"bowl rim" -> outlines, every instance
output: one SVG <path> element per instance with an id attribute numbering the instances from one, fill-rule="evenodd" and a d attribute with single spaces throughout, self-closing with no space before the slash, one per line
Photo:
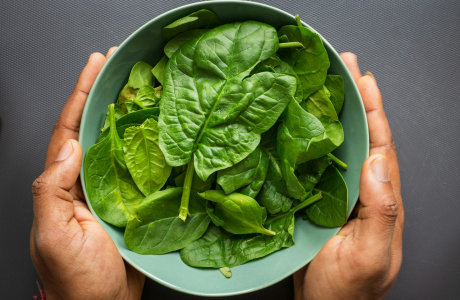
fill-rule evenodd
<path id="1" fill-rule="evenodd" d="M 124 260 L 147 277 L 167 287 L 177 291 L 197 296 L 212 297 L 222 297 L 239 295 L 257 291 L 266 288 L 283 280 L 297 271 L 309 263 L 318 254 L 319 250 L 312 257 L 312 259 L 308 259 L 301 263 L 297 269 L 292 272 L 288 272 L 282 275 L 277 279 L 269 281 L 262 285 L 252 288 L 235 292 L 219 293 L 210 293 L 206 294 L 194 291 L 171 284 L 155 276 L 136 264 L 127 256 L 120 251 L 120 254 Z M 99 73 L 93 85 L 96 86 L 102 80 L 100 74 L 103 74 L 108 64 L 117 54 L 117 50 L 125 48 L 134 37 L 145 28 L 150 26 L 151 23 L 167 14 L 187 8 L 191 8 L 195 6 L 203 6 L 203 1 L 183 5 L 167 11 L 150 20 L 141 26 L 132 33 L 120 44 L 115 52 L 109 57 Z M 266 4 L 251 1 L 241 0 L 214 0 L 211 4 L 248 4 L 261 7 L 268 8 L 275 10 L 279 13 L 289 17 L 295 18 L 292 14 L 273 6 Z M 358 96 L 360 103 L 361 112 L 366 120 L 365 125 L 365 144 L 369 145 L 369 132 L 367 118 L 361 96 L 355 81 L 353 80 L 350 86 Z M 333 46 L 317 31 L 305 22 L 301 21 L 302 24 L 312 30 L 319 35 L 323 42 L 334 55 L 340 56 Z M 84 183 L 84 164 L 82 163 L 80 174 L 80 179 L 85 199 L 92 214 L 95 214 L 89 201 Z M 81 120 L 81 127 L 84 128 L 87 122 L 89 107 L 85 104 Z M 353 78 L 343 60 L 339 59 L 339 63 L 348 75 Z M 342 227 L 337 227 L 334 234 L 335 235 L 340 231 Z M 365 152 L 367 158 L 369 155 L 369 146 Z M 92 94 L 92 89 L 88 95 L 88 100 Z M 79 142 L 82 143 L 81 135 L 79 135 Z"/>

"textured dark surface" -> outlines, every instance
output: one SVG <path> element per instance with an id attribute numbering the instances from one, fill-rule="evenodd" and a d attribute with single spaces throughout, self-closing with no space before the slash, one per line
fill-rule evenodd
<path id="1" fill-rule="evenodd" d="M 385 107 L 398 149 L 406 217 L 404 237 L 404 260 L 398 279 L 387 299 L 457 299 L 460 292 L 460 237 L 459 233 L 460 155 L 460 122 L 458 116 L 460 109 L 460 89 L 458 73 L 460 69 L 460 1 L 294 1 L 278 0 L 274 1 L 260 1 L 282 9 L 292 14 L 299 13 L 302 19 L 319 31 L 339 52 L 352 51 L 358 55 L 362 71 L 372 71 L 378 81 L 383 95 Z M 30 187 L 33 180 L 42 172 L 48 142 L 52 128 L 89 54 L 96 51 L 105 52 L 111 46 L 120 44 L 134 30 L 152 18 L 175 7 L 192 2 L 174 0 L 146 1 L 32 1 L 19 0 L 0 3 L 0 224 L 2 245 L 0 249 L 0 288 L 2 299 L 29 299 L 38 294 L 35 282 L 38 278 L 29 256 L 29 232 L 33 217 Z M 292 280 L 289 278 L 265 290 L 231 299 L 293 299 Z M 144 293 L 144 299 L 199 299 L 173 291 L 148 279 Z"/>

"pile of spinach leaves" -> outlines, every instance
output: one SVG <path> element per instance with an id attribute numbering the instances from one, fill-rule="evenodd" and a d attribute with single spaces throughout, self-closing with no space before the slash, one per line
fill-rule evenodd
<path id="1" fill-rule="evenodd" d="M 179 250 L 183 261 L 190 266 L 219 268 L 227 278 L 231 276 L 230 268 L 294 245 L 294 214 L 301 209 L 309 220 L 319 225 L 330 227 L 342 226 L 347 220 L 348 194 L 346 183 L 335 165 L 346 169 L 346 165 L 330 153 L 344 141 L 344 133 L 338 117 L 344 102 L 345 91 L 342 76 L 327 74 L 330 63 L 326 50 L 319 35 L 302 25 L 296 15 L 297 25 L 283 26 L 278 32 L 270 25 L 254 21 L 225 24 L 211 11 L 200 10 L 174 22 L 161 30 L 166 45 L 164 57 L 154 66 L 142 61 L 133 66 L 128 81 L 121 91 L 116 104 L 109 105 L 107 116 L 97 143 L 88 150 L 84 164 L 86 188 L 91 206 L 102 220 L 119 227 L 126 227 L 124 238 L 128 248 L 139 254 L 161 254 Z"/>

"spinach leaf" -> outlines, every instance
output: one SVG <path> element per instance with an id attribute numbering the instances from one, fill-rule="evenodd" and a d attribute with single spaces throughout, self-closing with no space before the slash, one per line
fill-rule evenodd
<path id="1" fill-rule="evenodd" d="M 123 153 L 123 142 L 119 137 L 115 126 L 115 120 L 114 103 L 109 106 L 109 121 L 110 119 L 109 134 L 102 141 L 89 148 L 85 158 L 84 166 L 88 198 L 94 210 L 101 219 L 109 223 L 119 227 L 125 227 L 129 218 L 135 213 L 137 204 L 143 199 L 143 195 L 134 182 L 125 164 Z"/>
<path id="2" fill-rule="evenodd" d="M 126 100 L 124 104 L 128 114 L 134 112 L 141 110 L 143 109 L 140 107 L 131 100 Z"/>
<path id="3" fill-rule="evenodd" d="M 160 83 L 162 85 L 164 84 L 164 80 L 165 72 L 167 65 L 168 61 L 168 57 L 166 55 L 162 57 L 162 58 L 151 71 L 152 73 L 155 77 Z"/>
<path id="4" fill-rule="evenodd" d="M 230 233 L 238 234 L 259 233 L 267 235 L 275 235 L 275 232 L 265 229 L 262 224 L 264 216 L 266 217 L 266 209 L 260 206 L 259 205 L 256 200 L 242 194 L 234 193 L 227 195 L 222 191 L 214 190 L 208 190 L 202 193 L 198 193 L 199 196 L 216 204 L 213 212 L 208 209 L 208 212 L 214 224 L 221 226 Z"/>
<path id="5" fill-rule="evenodd" d="M 299 103 L 304 99 L 303 94 L 302 82 L 299 78 L 299 77 L 292 67 L 287 63 L 283 61 L 279 61 L 281 62 L 274 68 L 275 72 L 290 75 L 296 77 L 297 81 L 297 86 L 296 91 L 294 96 L 297 102 Z"/>
<path id="6" fill-rule="evenodd" d="M 290 48 L 280 49 L 279 54 L 280 58 L 291 66 L 296 73 L 301 82 L 303 91 L 303 97 L 304 99 L 322 87 L 326 79 L 327 71 L 330 65 L 326 50 L 319 35 L 308 28 L 290 25 L 281 28 L 278 33 L 278 37 L 285 36 L 288 42 L 300 42 L 305 48 Z"/>
<path id="7" fill-rule="evenodd" d="M 209 29 L 194 29 L 196 30 L 192 30 L 184 32 L 180 34 L 167 43 L 165 47 L 164 46 L 164 51 L 168 58 L 171 58 L 173 54 L 185 44 L 189 41 L 209 31 Z"/>
<path id="8" fill-rule="evenodd" d="M 167 67 L 159 121 L 160 133 L 160 146 L 168 163 L 174 167 L 188 163 L 187 174 L 184 186 L 183 205 L 179 214 L 186 219 L 187 196 L 194 170 L 203 181 L 214 172 L 231 166 L 242 160 L 256 148 L 260 140 L 260 134 L 269 129 L 275 122 L 295 92 L 295 78 L 287 75 L 265 72 L 256 74 L 245 79 L 257 63 L 266 59 L 276 52 L 278 39 L 272 26 L 253 21 L 223 25 L 187 43 L 171 57 Z M 270 111 L 269 115 L 260 112 Z"/>
<path id="9" fill-rule="evenodd" d="M 167 42 L 179 34 L 188 31 L 195 29 L 210 29 L 215 27 L 221 25 L 221 22 L 217 15 L 208 10 L 204 9 L 193 13 L 174 22 L 166 26 L 162 30 L 163 41 Z"/>
<path id="10" fill-rule="evenodd" d="M 306 154 L 312 143 L 318 139 L 322 139 L 324 134 L 324 129 L 321 123 L 316 117 L 302 109 L 296 101 L 291 101 L 281 117 L 282 122 L 278 129 L 277 140 L 277 151 L 280 157 L 281 163 L 281 172 L 286 181 L 288 193 L 292 197 L 296 199 L 300 199 L 305 196 L 305 190 L 299 182 L 294 172 L 296 165 L 306 161 Z"/>
<path id="11" fill-rule="evenodd" d="M 153 119 L 157 120 L 160 112 L 159 108 L 150 108 L 129 113 L 125 115 L 116 121 L 116 128 L 118 135 L 122 140 L 124 138 L 124 134 L 126 129 L 133 126 L 140 126 L 143 122 L 149 118 L 153 118 Z M 97 142 L 101 141 L 109 134 L 109 130 L 107 129 L 102 132 L 98 138 Z"/>
<path id="12" fill-rule="evenodd" d="M 293 233 L 294 231 L 294 214 L 289 216 L 275 220 L 266 227 L 270 230 L 276 232 L 276 236 L 271 236 L 260 234 L 248 234 L 242 235 L 230 233 L 221 228 L 211 224 L 205 234 L 200 238 L 181 250 L 180 255 L 183 262 L 190 266 L 210 268 L 221 268 L 226 267 L 231 268 L 245 263 L 251 260 L 257 259 L 279 250 L 284 247 L 289 247 L 294 245 Z"/>
<path id="13" fill-rule="evenodd" d="M 255 199 L 259 192 L 262 188 L 266 179 L 268 171 L 269 163 L 268 155 L 263 151 L 261 151 L 262 156 L 261 162 L 257 168 L 254 174 L 253 179 L 251 183 L 235 191 Z M 259 147 L 255 150 L 260 149 Z"/>
<path id="14" fill-rule="evenodd" d="M 120 104 L 115 104 L 114 108 L 115 118 L 117 120 L 120 118 L 125 115 L 125 113 Z M 108 117 L 108 112 L 104 123 L 103 129 L 102 127 L 101 132 L 108 128 L 110 124 Z"/>
<path id="15" fill-rule="evenodd" d="M 133 101 L 135 98 L 138 91 L 138 89 L 135 89 L 131 87 L 126 84 L 120 92 L 118 98 L 117 103 L 121 106 L 125 113 L 127 113 L 129 112 L 126 107 L 125 105 L 126 101 Z"/>
<path id="16" fill-rule="evenodd" d="M 304 161 L 320 157 L 329 153 L 339 146 L 344 141 L 344 134 L 343 129 L 336 112 L 331 102 L 328 97 L 329 93 L 326 88 L 323 87 L 306 99 L 305 104 L 306 109 L 320 121 L 324 128 L 324 133 L 320 139 L 315 139 L 311 144 L 304 158 Z"/>
<path id="17" fill-rule="evenodd" d="M 212 174 L 212 175 L 208 177 L 206 181 L 201 180 L 196 173 L 193 175 L 193 179 L 192 183 L 191 188 L 196 190 L 199 192 L 203 192 L 207 190 L 210 190 L 215 180 L 215 174 Z M 176 186 L 179 187 L 183 187 L 186 173 L 184 172 L 183 172 L 177 176 L 174 181 Z"/>
<path id="18" fill-rule="evenodd" d="M 124 137 L 124 158 L 129 171 L 134 181 L 143 194 L 147 196 L 156 192 L 162 188 L 171 172 L 171 167 L 167 165 L 164 156 L 159 147 L 158 142 L 158 123 L 153 119 L 147 119 L 140 127 L 134 126 L 126 129 Z"/>
<path id="19" fill-rule="evenodd" d="M 152 71 L 152 66 L 149 64 L 145 62 L 141 61 L 138 61 L 133 67 L 130 74 L 127 85 L 132 88 L 135 89 L 139 89 L 143 87 L 144 86 L 154 86 Z"/>
<path id="20" fill-rule="evenodd" d="M 265 179 L 266 173 L 268 168 L 268 158 L 267 154 L 263 152 L 260 148 L 256 148 L 254 151 L 241 161 L 229 168 L 222 170 L 218 171 L 217 177 L 217 181 L 221 187 L 222 187 L 226 194 L 229 194 L 242 187 L 250 185 L 254 181 L 256 174 L 261 172 L 263 173 L 258 178 L 262 177 L 262 184 Z M 264 169 L 265 170 L 265 174 L 263 174 Z"/>
<path id="21" fill-rule="evenodd" d="M 345 88 L 343 78 L 339 75 L 333 75 L 329 74 L 326 78 L 325 84 L 324 84 L 327 89 L 330 93 L 330 100 L 332 103 L 337 114 L 338 115 L 341 111 L 344 102 L 345 92 Z"/>
<path id="22" fill-rule="evenodd" d="M 295 173 L 298 174 L 298 179 L 305 191 L 307 196 L 309 196 L 313 190 L 315 186 L 320 180 L 323 174 L 327 167 L 331 165 L 332 159 L 327 155 L 322 157 L 309 161 L 300 165 L 297 169 Z"/>
<path id="23" fill-rule="evenodd" d="M 340 172 L 333 166 L 329 166 L 323 174 L 320 180 L 316 185 L 313 191 L 313 194 L 318 193 L 322 193 L 323 199 L 306 208 L 306 213 L 309 219 L 316 224 L 328 227 L 336 227 L 344 225 L 347 221 L 348 203 L 348 193 L 347 186 Z"/>
<path id="24" fill-rule="evenodd" d="M 157 96 L 157 90 L 151 86 L 145 86 L 139 89 L 135 99 L 134 98 L 134 103 L 135 103 L 142 108 L 145 109 L 145 108 L 157 106 L 161 98 Z"/>
<path id="25" fill-rule="evenodd" d="M 183 248 L 203 235 L 211 221 L 206 212 L 205 201 L 196 195 L 196 192 L 192 192 L 190 204 L 190 216 L 185 222 L 179 219 L 177 214 L 180 204 L 180 200 L 182 192 L 182 188 L 170 188 L 150 195 L 144 199 L 138 208 L 137 216 L 130 219 L 127 225 L 124 236 L 125 243 L 128 248 L 133 251 L 140 254 L 163 254 Z"/>

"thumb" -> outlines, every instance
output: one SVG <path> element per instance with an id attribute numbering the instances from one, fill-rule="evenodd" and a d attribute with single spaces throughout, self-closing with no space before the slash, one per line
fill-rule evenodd
<path id="1" fill-rule="evenodd" d="M 82 151 L 79 143 L 75 140 L 69 139 L 62 146 L 55 160 L 34 182 L 32 186 L 32 190 L 34 202 L 34 215 L 38 224 L 53 224 L 64 221 L 69 222 L 73 216 L 74 212 L 73 203 L 73 197 L 69 191 L 74 185 L 79 175 L 82 159 Z"/>
<path id="2" fill-rule="evenodd" d="M 359 210 L 357 224 L 354 229 L 354 236 L 359 240 L 370 244 L 369 246 L 377 250 L 385 251 L 390 250 L 395 228 L 395 224 L 398 213 L 398 204 L 395 198 L 389 174 L 388 162 L 385 156 L 380 154 L 370 156 L 363 165 L 361 173 L 360 190 L 360 201 L 363 207 Z"/>

